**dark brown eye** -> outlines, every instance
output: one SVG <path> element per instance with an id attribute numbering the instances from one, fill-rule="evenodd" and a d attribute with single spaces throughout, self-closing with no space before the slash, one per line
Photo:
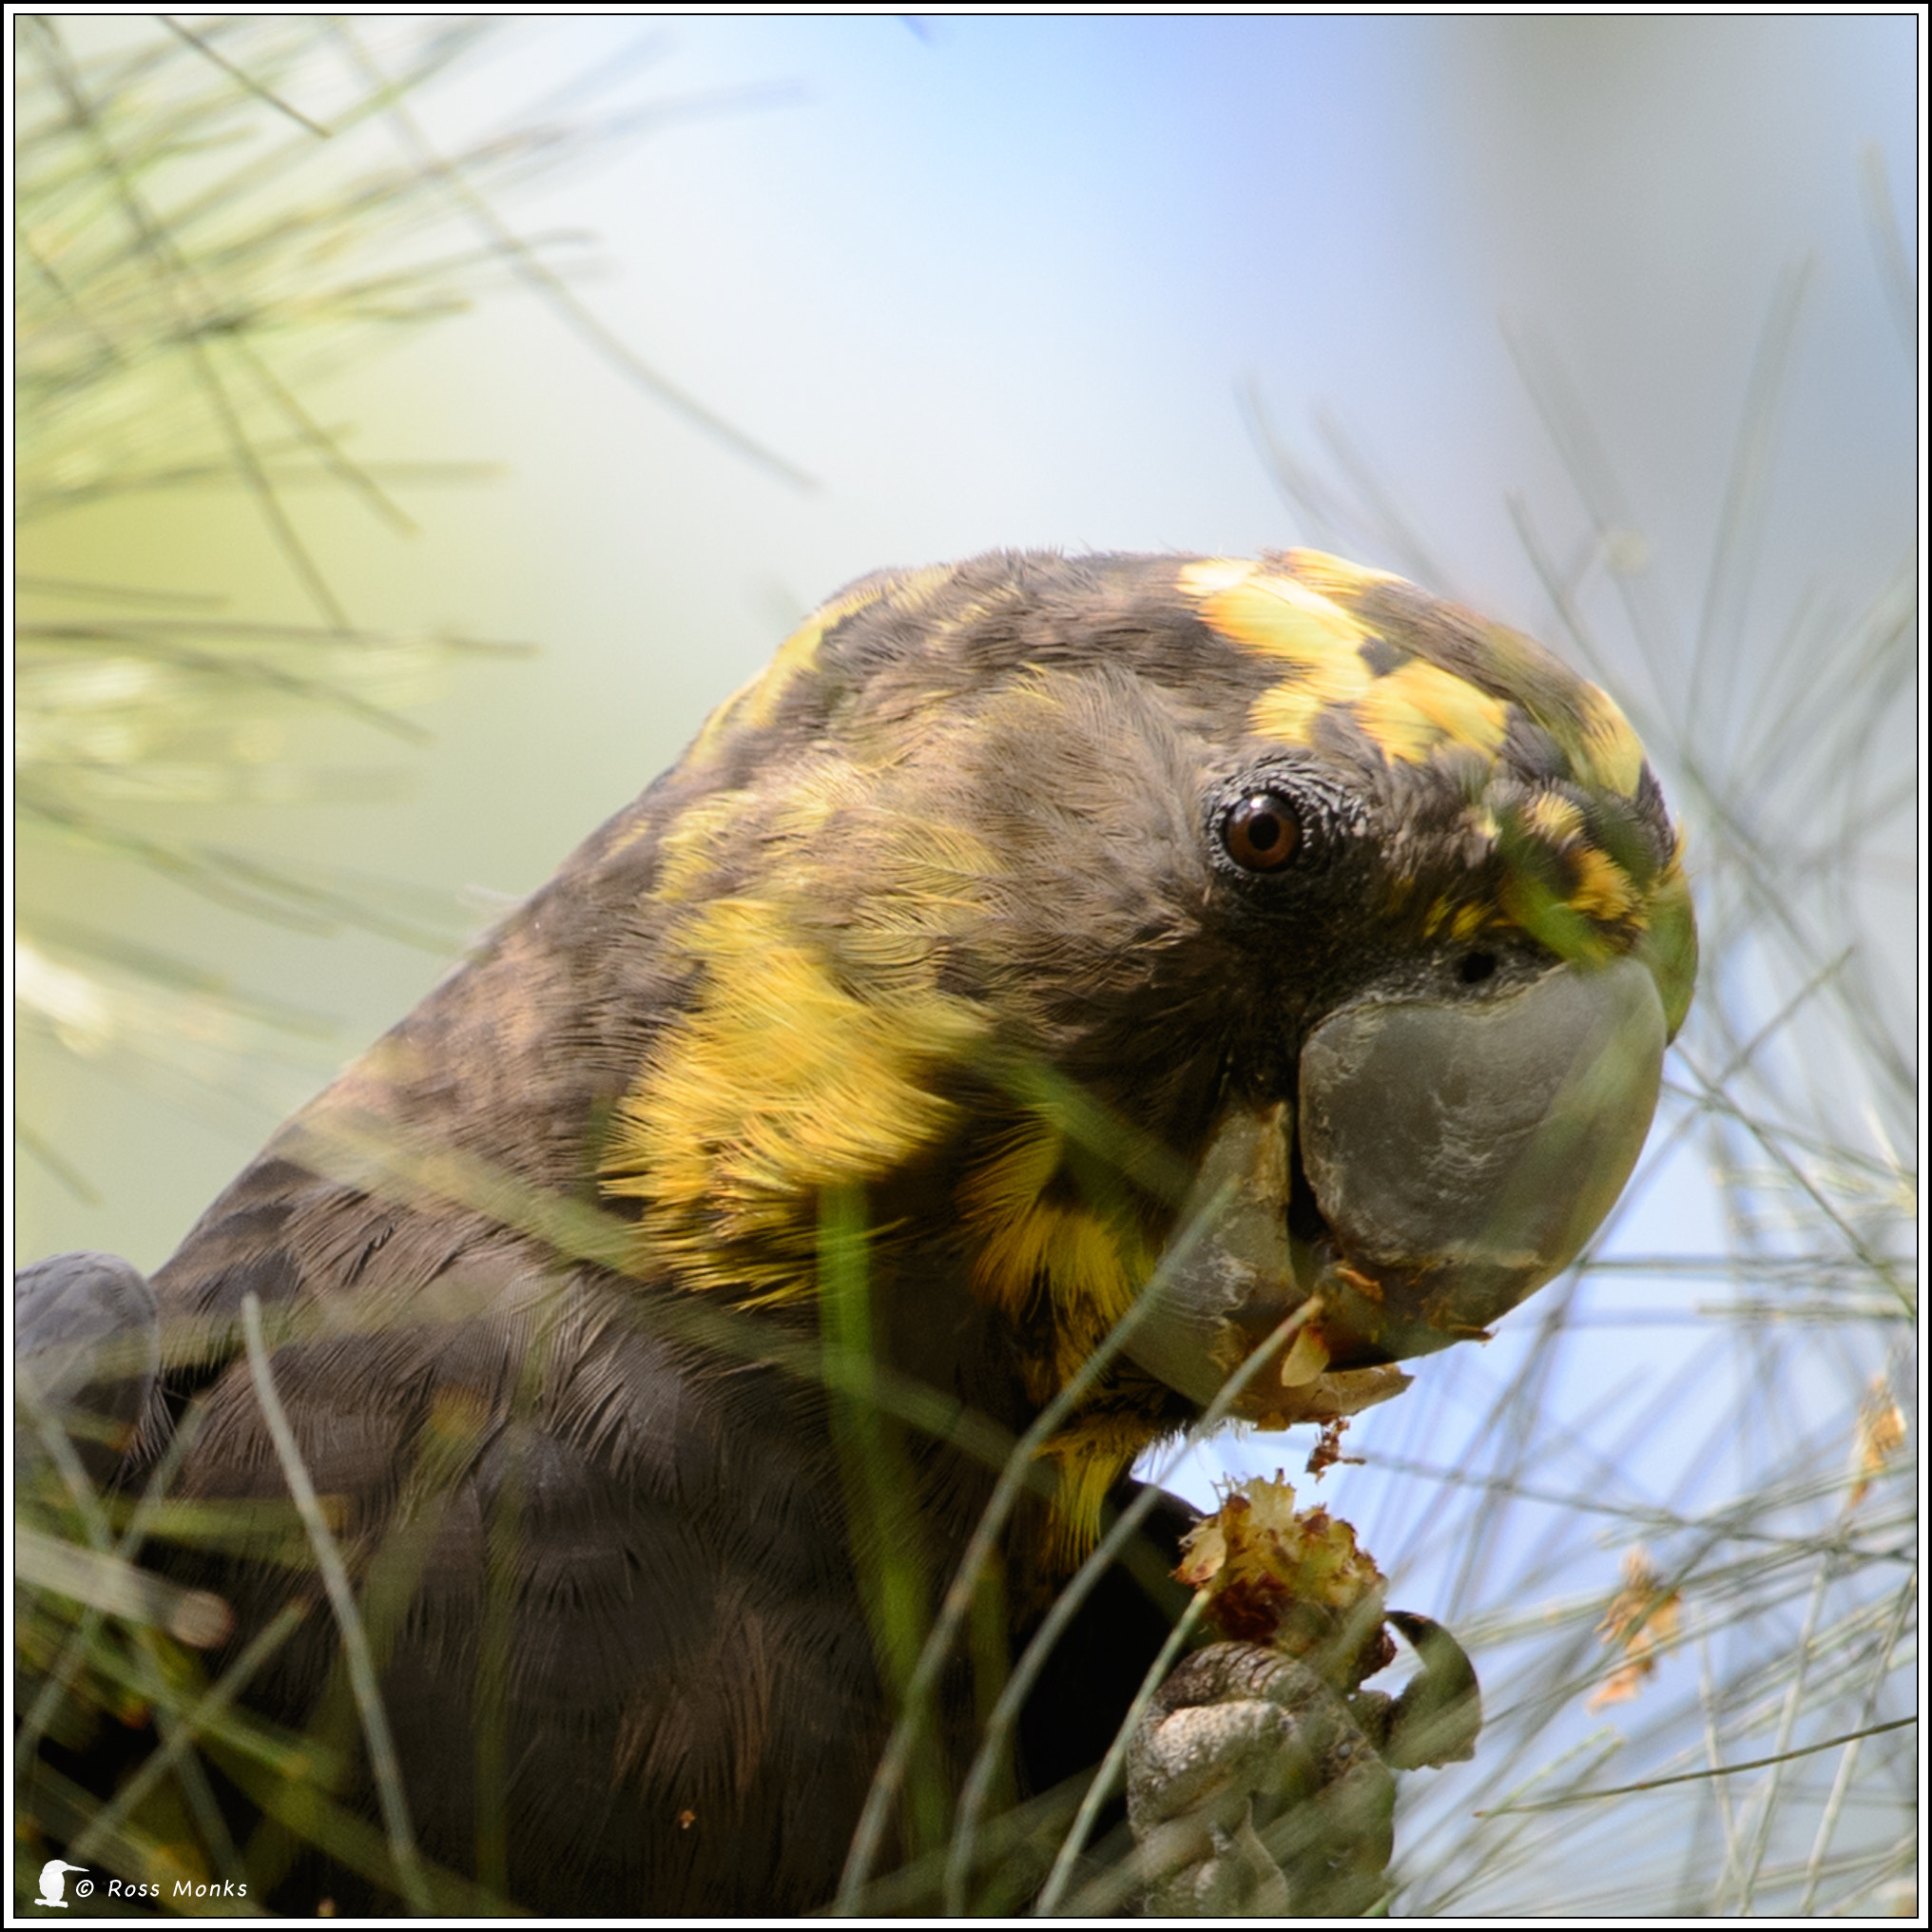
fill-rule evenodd
<path id="1" fill-rule="evenodd" d="M 1246 870 L 1265 873 L 1280 869 L 1294 856 L 1302 841 L 1302 824 L 1293 804 L 1276 793 L 1255 793 L 1234 804 L 1223 821 L 1222 836 L 1226 849 L 1234 861 Z"/>

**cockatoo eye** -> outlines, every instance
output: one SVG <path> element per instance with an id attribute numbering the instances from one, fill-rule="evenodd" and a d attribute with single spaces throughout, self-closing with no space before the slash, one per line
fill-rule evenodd
<path id="1" fill-rule="evenodd" d="M 1275 792 L 1257 792 L 1243 799 L 1229 809 L 1222 823 L 1222 840 L 1230 858 L 1245 870 L 1261 873 L 1278 871 L 1293 858 L 1303 841 L 1302 822 L 1296 807 L 1285 798 Z"/>

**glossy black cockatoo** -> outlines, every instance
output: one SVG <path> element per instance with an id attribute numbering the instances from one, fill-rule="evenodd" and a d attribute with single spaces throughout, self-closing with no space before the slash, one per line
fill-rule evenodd
<path id="1" fill-rule="evenodd" d="M 1260 1348 L 1231 1412 L 1265 1425 L 1339 1419 L 1401 1387 L 1395 1362 L 1476 1336 L 1575 1256 L 1631 1174 L 1694 976 L 1695 938 L 1677 837 L 1639 744 L 1613 703 L 1524 636 L 1331 556 L 1298 551 L 1255 559 L 1014 553 L 863 579 L 819 610 L 661 776 L 241 1173 L 152 1281 L 159 1350 L 114 1480 L 242 1528 L 150 1543 L 146 1561 L 233 1607 L 232 1657 L 293 1601 L 307 1606 L 240 1692 L 245 1707 L 338 1750 L 318 1787 L 381 1839 L 399 1799 L 421 1858 L 545 1913 L 797 1913 L 832 1898 L 914 1655 L 1012 1448 L 1132 1311 L 1135 1324 L 1036 1447 L 888 1818 L 880 1867 L 933 1846 L 1003 1670 L 1093 1542 L 1137 1456 L 1195 1420 Z M 1105 1749 L 1173 1611 L 1118 1574 L 1046 1669 L 1003 1776 L 1022 1801 Z M 312 1539 L 285 1527 L 294 1451 L 359 1607 L 398 1777 L 381 1793 Z M 280 1903 L 396 1906 L 301 1851 L 279 1865 Z"/>

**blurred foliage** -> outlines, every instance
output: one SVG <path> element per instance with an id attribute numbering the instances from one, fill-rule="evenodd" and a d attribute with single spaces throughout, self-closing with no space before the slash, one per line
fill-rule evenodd
<path id="1" fill-rule="evenodd" d="M 1916 1856 L 1916 1083 L 1910 995 L 1886 979 L 1896 950 L 1867 882 L 1909 861 L 1918 624 L 1916 554 L 1883 581 L 1769 618 L 1749 605 L 1805 276 L 1796 270 L 1771 310 L 1748 383 L 1721 535 L 1694 621 L 1661 604 L 1644 532 L 1555 353 L 1518 333 L 1517 360 L 1576 490 L 1569 507 L 1513 506 L 1550 601 L 1545 633 L 1612 688 L 1639 728 L 1689 833 L 1704 947 L 1704 975 L 1639 1190 L 1707 1174 L 1721 1211 L 1714 1238 L 1638 1256 L 1610 1230 L 1485 1352 L 1459 1351 L 1351 1437 L 1373 1465 L 1349 1493 L 1364 1545 L 1476 1653 L 1490 1718 L 1474 1766 L 1407 1779 L 1398 1826 L 1397 1914 L 1678 1915 L 1908 1911 Z M 398 774 L 328 763 L 321 718 L 407 743 L 409 703 L 479 639 L 389 634 L 352 624 L 304 537 L 296 493 L 334 490 L 401 529 L 394 487 L 457 472 L 364 463 L 299 400 L 302 376 L 455 312 L 493 281 L 534 279 L 582 324 L 565 287 L 477 199 L 584 149 L 580 130 L 522 130 L 444 162 L 398 106 L 478 44 L 476 22 L 333 24 L 279 15 L 87 34 L 42 15 L 17 20 L 17 814 L 26 870 L 16 939 L 17 1022 L 78 1056 L 145 1056 L 214 1082 L 235 1076 L 278 1031 L 321 1023 L 32 887 L 77 855 L 156 872 L 210 898 L 314 933 L 351 923 L 447 952 L 461 924 L 453 908 L 342 870 L 297 868 L 176 827 L 182 806 L 376 794 Z M 61 1430 L 29 1405 L 21 1417 L 18 1751 L 152 1721 L 159 1746 L 107 1807 L 42 1766 L 25 1821 L 126 1879 L 201 1882 L 275 1869 L 305 1839 L 423 1905 L 462 1916 L 502 1903 L 486 1850 L 481 1886 L 424 1865 L 392 1792 L 378 1825 L 338 1801 L 345 1747 L 381 1734 L 366 1670 L 350 1669 L 314 1736 L 288 1736 L 237 1700 L 295 1623 L 285 1614 L 213 1673 L 220 1610 L 137 1565 L 145 1538 L 235 1539 L 330 1576 L 330 1523 L 319 1505 L 241 1520 L 145 1497 L 99 1498 Z M 988 1531 L 935 1605 L 882 1564 L 877 1638 L 906 1711 L 880 1792 L 904 1774 L 929 1851 L 898 1875 L 851 1869 L 848 1905 L 1015 1904 L 1046 1873 L 1083 1793 L 1013 1801 L 995 1746 L 974 1769 L 960 1830 L 917 1737 L 950 1644 L 971 1652 L 994 1729 L 1011 1721 L 1011 1689 L 984 1646 Z M 225 587 L 141 583 L 91 540 L 78 574 L 62 532 L 107 506 L 238 492 L 307 614 L 252 621 Z M 1370 459 L 1335 430 L 1319 463 L 1287 447 L 1252 396 L 1254 427 L 1304 538 L 1389 565 L 1449 595 L 1456 585 Z M 899 1432 L 934 1420 L 923 1392 L 894 1387 L 865 1362 L 862 1267 L 847 1259 L 842 1362 L 805 1349 L 788 1368 L 839 1385 L 855 1494 L 889 1517 Z M 505 1195 L 500 1176 L 407 1175 L 544 1233 L 563 1255 L 601 1258 L 595 1215 Z M 406 1559 L 377 1555 L 361 1600 L 334 1610 L 374 1656 L 407 1593 Z M 1901 397 L 1917 365 L 1903 240 L 1874 192 L 1877 272 L 1902 329 Z M 271 1825 L 252 1847 L 229 1839 L 205 1765 L 252 1794 Z M 1032 1439 L 977 1445 L 1007 1475 L 995 1509 L 1010 1509 L 1030 1478 Z M 763 454 L 616 347 L 613 360 L 756 458 Z M 83 1160 L 37 1133 L 28 1106 L 22 1144 L 84 1188 Z M 1074 1905 L 1118 1901 L 1099 1864 L 1084 1865 Z M 273 1390 L 260 1327 L 245 1340 L 265 1403 Z M 357 144 L 387 128 L 395 159 Z"/>
<path id="2" fill-rule="evenodd" d="M 1410 1782 L 1398 1829 L 1398 1914 L 1583 1915 L 1884 1914 L 1917 1910 L 1917 998 L 1895 907 L 1913 876 L 1920 646 L 1916 544 L 1880 582 L 1842 586 L 1823 554 L 1805 602 L 1785 613 L 1751 607 L 1809 270 L 1798 263 L 1778 289 L 1750 366 L 1716 543 L 1694 620 L 1669 607 L 1652 566 L 1669 534 L 1649 532 L 1620 486 L 1590 412 L 1550 345 L 1512 327 L 1510 347 L 1575 491 L 1571 506 L 1510 505 L 1550 604 L 1542 634 L 1612 691 L 1635 724 L 1687 835 L 1702 953 L 1697 1001 L 1672 1053 L 1656 1130 L 1622 1207 L 1570 1274 L 1545 1289 L 1485 1351 L 1457 1351 L 1355 1433 L 1374 1473 L 1350 1489 L 1367 1542 L 1389 1574 L 1440 1579 L 1429 1603 L 1478 1657 L 1489 1720 L 1476 1766 Z M 1250 392 L 1255 436 L 1306 537 L 1402 570 L 1445 595 L 1456 588 L 1376 465 L 1331 421 L 1318 459 L 1287 447 Z M 1917 353 L 1906 253 L 1873 154 L 1865 177 L 1878 280 L 1900 333 L 1900 406 L 1909 408 Z M 1647 1228 L 1682 1227 L 1681 1246 L 1633 1254 L 1621 1231 L 1648 1189 Z"/>
<path id="3" fill-rule="evenodd" d="M 314 489 L 344 493 L 391 533 L 415 529 L 392 489 L 474 473 L 461 465 L 361 463 L 345 430 L 319 420 L 300 399 L 305 381 L 458 311 L 500 271 L 495 250 L 452 240 L 447 181 L 382 138 L 401 98 L 452 67 L 478 42 L 477 24 L 453 21 L 383 33 L 381 73 L 341 29 L 311 18 L 216 19 L 200 27 L 22 16 L 17 23 L 15 803 L 20 864 L 14 981 L 17 1025 L 79 1058 L 171 1068 L 194 1083 L 242 1082 L 251 1055 L 278 1052 L 277 1033 L 325 1031 L 321 1016 L 241 988 L 204 960 L 134 941 L 111 901 L 77 918 L 71 877 L 93 860 L 96 901 L 117 894 L 131 866 L 231 907 L 315 935 L 354 925 L 447 955 L 463 932 L 455 905 L 339 867 L 301 867 L 231 843 L 206 808 L 390 796 L 407 775 L 394 763 L 339 763 L 342 722 L 368 745 L 423 741 L 408 713 L 457 658 L 507 648 L 465 636 L 395 634 L 354 625 L 306 538 L 296 499 Z M 22 1093 L 21 1146 L 80 1188 L 89 1188 L 85 1156 L 43 1132 L 32 1086 Z M 501 140 L 450 165 L 504 184 L 544 157 L 544 136 Z M 293 594 L 290 615 L 250 616 L 252 553 L 266 543 Z M 184 589 L 165 517 L 186 512 L 220 532 L 186 560 L 210 577 Z"/>
<path id="4" fill-rule="evenodd" d="M 239 985 L 211 964 L 194 920 L 175 952 L 136 938 L 126 898 L 145 876 L 313 937 L 353 927 L 446 957 L 460 947 L 473 910 L 366 869 L 272 858 L 233 834 L 250 807 L 389 799 L 409 782 L 406 767 L 364 761 L 369 744 L 426 742 L 410 713 L 461 660 L 525 648 L 465 635 L 377 629 L 354 620 L 316 549 L 303 494 L 353 503 L 378 531 L 414 533 L 396 492 L 487 476 L 478 465 L 366 460 L 304 398 L 370 356 L 511 284 L 531 289 L 620 375 L 752 463 L 795 473 L 603 331 L 553 263 L 574 236 L 526 239 L 498 217 L 495 198 L 672 114 L 744 106 L 739 96 L 665 103 L 627 117 L 544 119 L 442 154 L 419 126 L 410 103 L 472 61 L 500 29 L 491 20 L 234 17 L 107 20 L 25 16 L 16 24 L 16 437 L 15 813 L 21 864 L 13 974 L 16 1026 L 67 1058 L 152 1079 L 186 1105 L 223 1089 L 260 1103 L 261 1062 L 332 1031 L 325 1015 Z M 288 1441 L 292 1510 L 222 1510 L 161 1500 L 187 1432 L 141 1500 L 98 1495 L 75 1445 L 96 1433 L 43 1404 L 24 1379 L 16 1404 L 16 1895 L 29 1899 L 43 1836 L 132 1884 L 160 1884 L 169 1909 L 222 1910 L 191 1888 L 248 1879 L 257 1900 L 304 1842 L 396 1888 L 416 1908 L 471 1916 L 502 1897 L 426 1866 L 411 1841 L 371 1667 L 410 1596 L 407 1535 L 377 1555 L 354 1601 L 327 1517 Z M 307 1737 L 290 1737 L 237 1702 L 303 1619 L 292 1606 L 211 1676 L 203 1659 L 233 1628 L 226 1605 L 140 1567 L 145 1544 L 235 1547 L 321 1575 L 345 1633 L 346 1674 Z M 78 1195 L 93 1194 L 89 1159 L 38 1124 L 61 1073 L 21 1084 L 16 1146 Z M 94 1749 L 123 1729 L 139 1765 L 106 1807 L 38 1754 L 42 1744 Z M 358 1725 L 376 1758 L 383 1821 L 373 1826 L 338 1802 Z M 267 1823 L 245 1848 L 232 1841 L 205 1765 L 254 1800 Z M 247 1337 L 269 1413 L 276 1405 L 258 1323 Z"/>

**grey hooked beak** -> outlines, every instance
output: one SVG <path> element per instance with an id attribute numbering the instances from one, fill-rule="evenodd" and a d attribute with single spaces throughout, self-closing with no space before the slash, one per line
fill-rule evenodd
<path id="1" fill-rule="evenodd" d="M 1275 1368 L 1264 1368 L 1236 1405 L 1236 1414 L 1279 1423 L 1345 1415 L 1400 1391 L 1409 1379 L 1384 1364 L 1472 1337 L 1561 1270 L 1601 1223 L 1633 1169 L 1654 1111 L 1668 1031 L 1656 984 L 1644 964 L 1629 957 L 1596 969 L 1565 963 L 1514 993 L 1457 1002 L 1422 999 L 1363 1000 L 1329 1015 L 1304 1043 L 1297 1104 L 1231 1110 L 1214 1133 L 1177 1228 L 1222 1204 L 1204 1239 L 1169 1271 L 1127 1350 L 1142 1366 L 1205 1406 L 1229 1374 L 1287 1315 L 1320 1298 Z M 1298 1156 L 1308 1195 L 1289 1227 Z"/>

